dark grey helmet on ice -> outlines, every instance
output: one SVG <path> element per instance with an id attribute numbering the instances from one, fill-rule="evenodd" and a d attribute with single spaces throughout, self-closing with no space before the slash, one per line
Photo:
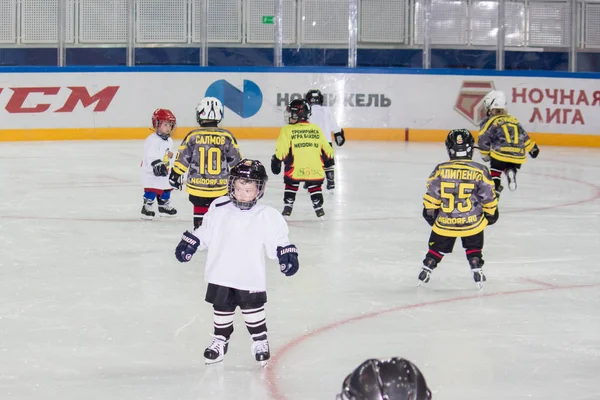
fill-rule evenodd
<path id="1" fill-rule="evenodd" d="M 450 159 L 472 159 L 472 156 L 474 148 L 474 138 L 468 129 L 453 129 L 448 134 L 445 143 Z"/>
<path id="2" fill-rule="evenodd" d="M 305 96 L 305 100 L 311 104 L 323 105 L 324 99 L 324 97 L 320 90 L 316 89 L 312 89 L 307 92 Z"/>
<path id="3" fill-rule="evenodd" d="M 337 400 L 430 400 L 432 395 L 420 370 L 411 362 L 401 358 L 395 357 L 387 360 L 370 359 L 365 361 L 346 377 L 343 383 L 342 392 L 337 396 Z"/>

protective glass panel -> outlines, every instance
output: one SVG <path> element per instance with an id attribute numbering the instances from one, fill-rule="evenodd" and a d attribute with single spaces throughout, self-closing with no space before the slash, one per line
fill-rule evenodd
<path id="1" fill-rule="evenodd" d="M 79 43 L 127 43 L 127 0 L 79 0 Z"/>
<path id="2" fill-rule="evenodd" d="M 21 36 L 21 43 L 26 44 L 56 44 L 58 40 L 58 14 L 59 4 L 58 0 L 21 0 L 20 30 Z M 65 43 L 74 43 L 74 4 L 73 0 L 67 0 L 67 7 L 65 33 Z"/>
<path id="3" fill-rule="evenodd" d="M 9 44 L 15 44 L 16 42 L 17 19 L 16 16 L 17 4 L 16 0 L 0 0 L 0 43 Z"/>
<path id="4" fill-rule="evenodd" d="M 149 43 L 188 43 L 188 31 L 187 27 L 188 15 L 188 8 L 186 2 L 179 0 L 137 0 L 136 5 L 136 42 L 144 44 Z"/>

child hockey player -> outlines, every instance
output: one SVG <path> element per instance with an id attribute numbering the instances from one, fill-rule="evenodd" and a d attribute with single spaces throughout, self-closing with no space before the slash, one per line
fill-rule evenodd
<path id="1" fill-rule="evenodd" d="M 282 214 L 287 217 L 291 215 L 297 192 L 299 188 L 300 182 L 308 182 L 307 188 L 310 195 L 314 210 L 318 218 L 324 217 L 322 186 L 325 176 L 325 169 L 333 164 L 333 150 L 318 126 L 308 122 L 311 112 L 310 104 L 303 99 L 298 99 L 290 102 L 286 109 L 289 123 L 282 127 L 276 145 L 276 151 L 271 160 L 271 170 L 276 175 L 281 172 L 281 163 L 285 163 L 284 181 L 285 185 L 284 198 L 284 208 Z"/>
<path id="2" fill-rule="evenodd" d="M 320 90 L 316 89 L 312 89 L 307 92 L 304 99 L 311 105 L 311 114 L 309 122 L 318 126 L 324 134 L 326 139 L 333 148 L 332 137 L 332 133 L 337 146 L 341 147 L 345 142 L 345 138 L 344 131 L 338 125 L 330 109 L 323 106 L 324 97 Z M 335 179 L 334 162 L 332 161 L 330 165 L 325 168 L 325 173 L 327 182 L 326 189 L 333 193 L 335 189 Z"/>
<path id="3" fill-rule="evenodd" d="M 508 180 L 509 190 L 514 191 L 517 187 L 516 176 L 517 172 L 526 161 L 526 151 L 533 159 L 539 155 L 539 149 L 536 143 L 532 140 L 516 118 L 507 114 L 507 104 L 505 94 L 500 91 L 491 91 L 485 96 L 483 101 L 487 116 L 481 123 L 481 128 L 478 139 L 478 146 L 483 160 L 490 163 L 491 175 L 494 182 L 496 194 L 498 198 L 503 189 L 502 183 L 502 173 L 504 172 Z"/>
<path id="4" fill-rule="evenodd" d="M 223 117 L 223 107 L 221 101 L 212 97 L 202 99 L 196 109 L 196 119 L 200 127 L 188 133 L 179 146 L 174 165 L 169 178 L 171 185 L 179 190 L 182 186 L 182 175 L 187 172 L 186 190 L 189 194 L 189 199 L 193 206 L 193 224 L 195 229 L 202 224 L 203 218 L 212 202 L 217 198 L 227 194 L 227 179 L 230 168 L 238 163 L 241 157 L 236 139 L 230 131 L 217 127 Z"/>
<path id="5" fill-rule="evenodd" d="M 423 262 L 422 270 L 418 276 L 419 285 L 429 282 L 431 274 L 445 255 L 452 252 L 457 236 L 461 239 L 474 280 L 481 289 L 486 278 L 482 270 L 484 263 L 482 252 L 484 241 L 484 228 L 496 222 L 498 218 L 497 202 L 492 181 L 487 167 L 472 160 L 474 138 L 467 129 L 457 129 L 449 132 L 445 143 L 450 160 L 437 165 L 428 180 L 424 203 L 423 216 L 432 228 L 429 240 L 429 249 Z"/>
<path id="6" fill-rule="evenodd" d="M 144 156 L 141 164 L 142 172 L 142 184 L 144 188 L 144 203 L 141 210 L 142 218 L 152 220 L 155 216 L 153 209 L 153 204 L 158 196 L 158 211 L 160 216 L 173 216 L 177 214 L 177 210 L 170 205 L 170 197 L 172 188 L 167 177 L 169 173 L 170 165 L 173 154 L 171 150 L 173 143 L 171 138 L 171 134 L 176 126 L 176 118 L 170 110 L 164 109 L 156 109 L 152 116 L 152 126 L 156 131 L 145 139 L 144 146 Z"/>
<path id="7" fill-rule="evenodd" d="M 264 306 L 267 300 L 266 287 L 266 270 L 263 250 L 272 259 L 278 258 L 281 272 L 288 276 L 294 275 L 299 269 L 297 247 L 289 242 L 287 224 L 282 216 L 270 206 L 258 205 L 257 201 L 263 196 L 268 178 L 265 168 L 259 161 L 244 159 L 230 171 L 228 182 L 228 197 L 217 198 L 211 205 L 202 225 L 191 233 L 186 231 L 175 251 L 176 258 L 181 262 L 188 262 L 198 249 L 209 248 L 205 269 L 205 280 L 208 284 L 205 300 L 213 305 L 214 315 L 214 328 L 213 341 L 204 351 L 205 363 L 210 364 L 222 361 L 228 349 L 229 339 L 234 330 L 233 323 L 236 307 L 240 307 L 247 328 L 253 340 L 251 350 L 256 360 L 264 366 L 270 357 Z"/>

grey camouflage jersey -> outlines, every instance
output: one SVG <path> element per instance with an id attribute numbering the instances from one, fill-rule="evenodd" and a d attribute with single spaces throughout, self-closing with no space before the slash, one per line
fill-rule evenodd
<path id="1" fill-rule="evenodd" d="M 434 211 L 437 215 L 433 227 L 433 231 L 440 235 L 450 237 L 462 237 L 475 235 L 484 229 L 488 222 L 483 213 L 494 215 L 497 205 L 497 201 L 494 189 L 494 185 L 487 167 L 479 163 L 467 159 L 465 160 L 453 160 L 438 164 L 428 179 L 427 190 L 423 199 L 425 209 Z"/>
<path id="2" fill-rule="evenodd" d="M 227 183 L 230 169 L 240 161 L 241 157 L 237 142 L 232 133 L 227 130 L 214 127 L 204 127 L 188 133 L 179 146 L 173 168 L 176 173 L 182 175 L 187 171 L 186 191 L 195 197 L 216 198 L 227 194 Z"/>
<path id="3" fill-rule="evenodd" d="M 482 157 L 489 156 L 494 159 L 515 164 L 523 164 L 526 160 L 526 152 L 529 152 L 534 147 L 535 143 L 521 125 L 517 119 L 509 115 L 500 115 L 491 117 L 485 121 L 481 128 L 478 139 L 478 145 Z"/>

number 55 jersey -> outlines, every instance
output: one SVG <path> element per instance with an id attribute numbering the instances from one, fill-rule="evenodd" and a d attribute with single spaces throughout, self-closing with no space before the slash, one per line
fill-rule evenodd
<path id="1" fill-rule="evenodd" d="M 488 155 L 492 158 L 501 161 L 516 164 L 523 164 L 526 160 L 526 152 L 530 152 L 535 145 L 535 143 L 521 125 L 517 119 L 509 115 L 498 115 L 490 118 L 484 123 L 478 137 L 478 146 L 480 150 L 480 154 L 484 157 Z"/>
<path id="2" fill-rule="evenodd" d="M 227 194 L 227 185 L 229 173 L 229 168 L 235 165 L 240 161 L 241 157 L 237 142 L 232 133 L 227 130 L 214 127 L 205 127 L 192 131 L 183 139 L 178 149 L 173 169 L 177 174 L 182 175 L 187 171 L 186 190 L 192 196 L 208 198 L 216 198 Z"/>
<path id="3" fill-rule="evenodd" d="M 430 176 L 427 183 L 427 190 L 424 196 L 424 205 L 426 209 L 436 211 L 436 219 L 432 228 L 435 233 L 448 237 L 463 237 L 475 235 L 482 231 L 488 224 L 483 212 L 492 215 L 496 212 L 497 200 L 494 189 L 494 185 L 487 167 L 479 163 L 467 159 L 465 160 L 453 160 L 438 164 Z"/>

